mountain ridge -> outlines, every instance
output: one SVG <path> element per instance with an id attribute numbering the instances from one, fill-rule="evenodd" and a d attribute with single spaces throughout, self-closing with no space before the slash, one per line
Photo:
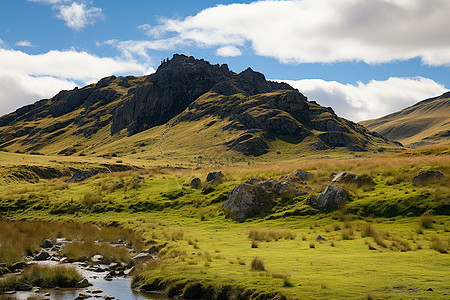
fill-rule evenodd
<path id="1" fill-rule="evenodd" d="M 439 96 L 426 99 L 419 102 L 411 106 L 380 118 L 359 122 L 364 126 L 385 136 L 392 140 L 396 140 L 409 147 L 417 147 L 431 145 L 448 144 L 450 141 L 450 92 L 446 92 Z"/>
<path id="2" fill-rule="evenodd" d="M 69 91 L 62 91 L 49 99 L 43 99 L 0 118 L 0 147 L 11 150 L 49 154 L 78 155 L 106 155 L 115 147 L 124 154 L 137 154 L 136 147 L 127 148 L 125 144 L 144 145 L 140 152 L 181 153 L 183 149 L 189 149 L 188 153 L 197 153 L 206 147 L 213 148 L 212 152 L 233 150 L 246 155 L 260 156 L 270 151 L 274 141 L 281 141 L 295 152 L 309 150 L 324 150 L 337 147 L 343 147 L 351 151 L 364 151 L 388 148 L 396 148 L 400 146 L 358 124 L 338 117 L 331 108 L 322 107 L 313 101 L 308 101 L 306 97 L 288 84 L 268 81 L 264 75 L 249 68 L 239 73 L 230 72 L 227 65 L 213 65 L 206 61 L 175 53 L 172 59 L 164 60 L 155 73 L 146 76 L 106 77 L 96 83 Z M 200 141 L 206 139 L 215 143 Z"/>

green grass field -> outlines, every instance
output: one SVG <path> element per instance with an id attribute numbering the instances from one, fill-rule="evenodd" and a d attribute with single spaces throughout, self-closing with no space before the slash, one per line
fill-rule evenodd
<path id="1" fill-rule="evenodd" d="M 166 246 L 159 252 L 160 262 L 140 267 L 134 279 L 135 285 L 164 290 L 170 295 L 207 298 L 225 294 L 250 298 L 267 299 L 284 296 L 290 299 L 316 298 L 351 299 L 442 299 L 450 297 L 450 288 L 448 284 L 450 228 L 449 206 L 450 194 L 450 158 L 447 146 L 368 158 L 338 159 L 301 158 L 284 162 L 233 165 L 219 167 L 213 164 L 202 168 L 144 168 L 139 170 L 116 173 L 102 173 L 80 183 L 65 183 L 66 177 L 40 180 L 34 183 L 21 180 L 4 182 L 0 191 L 0 212 L 3 220 L 50 221 L 88 223 L 132 229 L 147 242 L 153 241 Z M 298 169 L 309 171 L 313 177 L 306 182 L 312 188 L 307 195 L 278 201 L 269 213 L 239 223 L 228 217 L 222 206 L 232 188 L 249 178 L 275 178 L 292 173 Z M 358 174 L 367 174 L 375 180 L 375 186 L 342 185 L 350 194 L 350 201 L 338 211 L 325 213 L 313 209 L 304 202 L 311 195 L 318 195 L 330 182 L 330 173 L 348 171 Z M 8 173 L 9 167 L 21 164 L 26 165 L 29 159 L 38 165 L 62 165 L 53 158 L 9 153 L 2 153 L 16 158 L 18 163 L 3 163 L 3 171 Z M 199 176 L 204 182 L 207 172 L 221 170 L 225 177 L 219 185 L 197 190 L 189 187 L 190 180 Z M 414 186 L 411 179 L 422 170 L 439 170 L 446 175 L 445 180 Z M 96 160 L 83 156 L 80 163 L 89 168 Z M 327 241 L 315 241 L 320 233 Z M 75 164 L 72 156 L 65 164 Z"/>

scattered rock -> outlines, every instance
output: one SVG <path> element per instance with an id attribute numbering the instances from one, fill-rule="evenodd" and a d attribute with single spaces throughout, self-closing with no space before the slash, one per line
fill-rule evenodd
<path id="1" fill-rule="evenodd" d="M 103 293 L 103 290 L 99 289 L 100 288 L 97 288 L 89 290 L 90 293 L 94 294 L 98 294 Z"/>
<path id="2" fill-rule="evenodd" d="M 45 239 L 42 245 L 40 246 L 43 248 L 52 248 L 54 246 L 54 242 L 50 239 Z"/>
<path id="3" fill-rule="evenodd" d="M 107 258 L 109 257 L 105 257 L 99 262 L 102 264 L 106 265 L 110 265 L 112 263 L 111 259 Z"/>
<path id="4" fill-rule="evenodd" d="M 224 204 L 224 208 L 228 210 L 235 219 L 242 219 L 252 217 L 271 207 L 272 207 L 274 200 L 281 197 L 292 197 L 306 193 L 298 192 L 290 183 L 277 181 L 270 178 L 269 180 L 252 185 L 245 183 L 240 184 L 233 189 L 228 199 Z"/>
<path id="5" fill-rule="evenodd" d="M 75 287 L 78 288 L 83 288 L 87 287 L 91 285 L 87 279 L 85 277 L 84 279 L 76 283 Z"/>
<path id="6" fill-rule="evenodd" d="M 333 182 L 351 183 L 359 185 L 359 186 L 364 185 L 375 185 L 375 183 L 371 177 L 369 175 L 365 174 L 359 175 L 345 172 L 341 172 L 333 176 L 332 181 Z"/>
<path id="7" fill-rule="evenodd" d="M 124 183 L 122 182 L 121 182 L 117 184 L 116 187 L 117 188 L 123 188 L 124 187 Z"/>
<path id="8" fill-rule="evenodd" d="M 35 260 L 40 261 L 46 260 L 51 256 L 50 253 L 45 250 L 42 249 L 34 258 Z"/>
<path id="9" fill-rule="evenodd" d="M 316 239 L 316 241 L 327 241 L 325 238 L 320 235 L 318 235 Z"/>
<path id="10" fill-rule="evenodd" d="M 329 185 L 319 196 L 317 199 L 311 198 L 310 205 L 322 210 L 334 209 L 338 208 L 339 205 L 344 203 L 347 199 L 347 192 L 342 188 L 336 185 Z"/>
<path id="11" fill-rule="evenodd" d="M 98 254 L 96 255 L 95 255 L 91 258 L 92 262 L 96 263 L 100 263 L 104 258 L 102 255 Z"/>
<path id="12" fill-rule="evenodd" d="M 67 182 L 78 182 L 83 181 L 93 176 L 98 174 L 98 172 L 94 170 L 90 171 L 85 171 L 77 170 L 76 168 L 75 172 L 71 178 L 66 181 Z"/>
<path id="13" fill-rule="evenodd" d="M 142 182 L 142 180 L 141 179 L 137 179 L 137 178 L 133 180 L 134 185 L 135 184 L 138 184 Z"/>
<path id="14" fill-rule="evenodd" d="M 247 180 L 244 182 L 246 184 L 253 185 L 261 181 L 260 179 L 255 178 L 251 178 Z"/>
<path id="15" fill-rule="evenodd" d="M 135 268 L 134 266 L 132 267 L 131 268 L 124 271 L 124 275 L 127 276 L 134 272 Z"/>
<path id="16" fill-rule="evenodd" d="M 217 171 L 219 172 L 212 172 L 208 174 L 206 179 L 207 183 L 211 185 L 215 184 L 220 183 L 221 179 L 222 179 L 223 175 L 221 171 Z"/>
<path id="17" fill-rule="evenodd" d="M 423 171 L 413 178 L 413 183 L 415 184 L 419 184 L 424 183 L 431 180 L 439 180 L 445 177 L 445 176 L 442 172 L 434 170 L 430 170 L 428 171 Z"/>
<path id="18" fill-rule="evenodd" d="M 307 180 L 311 178 L 311 174 L 302 170 L 297 170 L 294 174 L 294 176 L 298 177 L 302 180 Z"/>
<path id="19" fill-rule="evenodd" d="M 80 299 L 86 299 L 91 297 L 92 296 L 86 293 L 79 293 L 79 294 L 75 299 L 75 300 Z"/>
<path id="20" fill-rule="evenodd" d="M 111 295 L 107 294 L 103 296 L 103 299 L 107 300 L 111 300 L 116 298 L 115 297 Z"/>
<path id="21" fill-rule="evenodd" d="M 199 189 L 201 188 L 201 179 L 199 178 L 195 178 L 191 181 L 190 185 L 192 188 Z"/>

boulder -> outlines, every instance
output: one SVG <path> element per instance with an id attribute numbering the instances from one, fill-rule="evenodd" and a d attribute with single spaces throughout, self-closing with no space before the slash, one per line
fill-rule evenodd
<path id="1" fill-rule="evenodd" d="M 50 253 L 45 250 L 41 250 L 34 258 L 35 260 L 40 261 L 46 260 L 51 257 Z"/>
<path id="2" fill-rule="evenodd" d="M 190 185 L 192 188 L 199 189 L 201 188 L 201 179 L 199 178 L 195 178 L 191 181 Z"/>
<path id="3" fill-rule="evenodd" d="M 311 178 L 311 174 L 302 170 L 297 170 L 294 174 L 294 176 L 298 177 L 302 180 L 307 180 Z"/>
<path id="4" fill-rule="evenodd" d="M 415 184 L 419 184 L 424 183 L 431 180 L 439 180 L 445 177 L 445 176 L 442 172 L 433 170 L 428 170 L 430 171 L 423 171 L 413 178 L 413 183 Z"/>
<path id="5" fill-rule="evenodd" d="M 306 193 L 298 192 L 290 183 L 277 181 L 270 178 L 269 180 L 252 185 L 247 183 L 240 184 L 233 189 L 228 199 L 224 204 L 224 208 L 236 219 L 243 219 L 252 217 L 273 206 L 274 200 L 283 197 L 292 197 Z"/>
<path id="6" fill-rule="evenodd" d="M 54 242 L 50 239 L 45 239 L 42 245 L 40 246 L 43 248 L 52 248 L 54 246 Z"/>
<path id="7" fill-rule="evenodd" d="M 336 185 L 329 185 L 319 196 L 317 199 L 312 199 L 310 202 L 311 205 L 321 210 L 335 209 L 346 201 L 348 196 L 346 191 L 342 188 Z"/>
<path id="8" fill-rule="evenodd" d="M 208 174 L 206 179 L 207 183 L 212 185 L 220 182 L 223 176 L 222 172 L 220 171 L 216 172 L 212 172 Z"/>

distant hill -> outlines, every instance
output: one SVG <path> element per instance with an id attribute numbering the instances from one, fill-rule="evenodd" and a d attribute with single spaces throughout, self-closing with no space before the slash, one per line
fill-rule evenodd
<path id="1" fill-rule="evenodd" d="M 68 91 L 62 91 L 50 99 L 41 100 L 0 118 L 0 147 L 11 151 L 34 152 L 46 154 L 103 156 L 108 155 L 129 155 L 139 158 L 155 160 L 163 156 L 186 158 L 208 155 L 214 158 L 237 154 L 258 156 L 270 153 L 288 152 L 294 155 L 333 148 L 341 148 L 346 151 L 365 151 L 400 147 L 380 135 L 373 134 L 362 126 L 337 116 L 331 108 L 323 107 L 314 102 L 309 102 L 305 96 L 287 84 L 267 81 L 263 75 L 249 68 L 241 73 L 234 73 L 225 65 L 213 65 L 203 60 L 176 54 L 172 59 L 163 61 L 155 73 L 148 76 L 136 77 L 107 77 L 94 84 Z"/>
<path id="2" fill-rule="evenodd" d="M 361 122 L 360 124 L 389 138 L 400 142 L 408 147 L 415 147 L 438 144 L 446 144 L 450 143 L 450 91 L 440 96 L 421 101 L 412 106 L 380 118 Z"/>

